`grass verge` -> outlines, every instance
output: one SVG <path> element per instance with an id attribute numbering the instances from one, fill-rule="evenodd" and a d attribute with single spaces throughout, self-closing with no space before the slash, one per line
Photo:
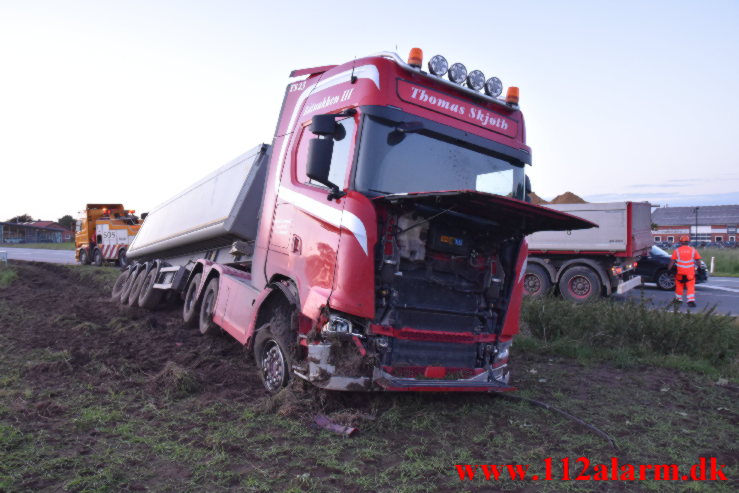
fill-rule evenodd
<path id="1" fill-rule="evenodd" d="M 525 299 L 522 311 L 524 340 L 517 340 L 518 344 L 540 352 L 550 352 L 583 360 L 611 360 L 623 365 L 645 363 L 715 374 L 729 375 L 734 379 L 739 378 L 739 364 L 736 357 L 739 347 L 739 324 L 734 317 L 714 313 L 713 308 L 696 313 L 684 313 L 651 309 L 642 303 L 631 301 L 616 303 L 606 300 L 588 304 L 573 304 L 557 298 Z"/>
<path id="2" fill-rule="evenodd" d="M 4 289 L 8 287 L 17 277 L 17 272 L 13 268 L 6 266 L 0 266 L 0 289 Z"/>

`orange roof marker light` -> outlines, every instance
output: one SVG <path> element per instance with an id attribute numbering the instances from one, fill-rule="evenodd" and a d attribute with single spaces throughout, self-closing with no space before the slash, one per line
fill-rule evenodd
<path id="1" fill-rule="evenodd" d="M 423 53 L 422 49 L 418 48 L 411 48 L 408 58 L 408 64 L 413 67 L 417 68 L 421 68 L 423 61 Z"/>
<path id="2" fill-rule="evenodd" d="M 512 86 L 508 88 L 506 98 L 506 103 L 510 105 L 519 105 L 519 88 Z"/>
<path id="3" fill-rule="evenodd" d="M 134 214 L 135 212 L 135 210 L 130 210 L 129 212 L 130 214 Z"/>

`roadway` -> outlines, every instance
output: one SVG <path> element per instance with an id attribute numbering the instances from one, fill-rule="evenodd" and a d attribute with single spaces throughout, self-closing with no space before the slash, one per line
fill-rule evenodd
<path id="1" fill-rule="evenodd" d="M 684 301 L 679 311 L 700 311 L 715 306 L 717 313 L 739 316 L 739 278 L 731 277 L 710 277 L 707 283 L 696 284 L 696 309 L 689 309 Z M 663 291 L 654 284 L 647 283 L 641 288 L 636 288 L 621 296 L 615 296 L 616 299 L 626 299 L 639 300 L 643 295 L 647 303 L 656 307 L 666 307 L 674 298 L 674 291 Z"/>
<path id="2" fill-rule="evenodd" d="M 33 249 L 27 248 L 4 248 L 0 247 L 0 251 L 7 251 L 8 259 L 28 261 L 33 261 L 64 264 L 75 264 L 75 252 L 70 250 Z"/>

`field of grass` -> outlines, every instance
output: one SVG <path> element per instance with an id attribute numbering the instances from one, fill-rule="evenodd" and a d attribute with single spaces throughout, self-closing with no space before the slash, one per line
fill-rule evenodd
<path id="1" fill-rule="evenodd" d="M 729 377 L 739 383 L 739 322 L 735 317 L 715 314 L 711 308 L 697 313 L 681 313 L 677 311 L 654 310 L 645 304 L 634 301 L 616 302 L 604 300 L 589 304 L 575 305 L 555 297 L 525 298 L 522 310 L 523 338 L 516 342 L 539 352 L 558 354 L 584 361 L 610 361 L 623 367 L 647 363 L 656 365 L 706 373 L 714 377 Z"/>
<path id="2" fill-rule="evenodd" d="M 492 395 L 324 393 L 295 386 L 270 399 L 257 382 L 253 363 L 233 341 L 225 337 L 204 337 L 182 326 L 177 306 L 154 313 L 116 306 L 106 296 L 116 270 L 15 263 L 13 289 L 0 290 L 0 491 L 181 491 L 310 492 L 655 491 L 735 492 L 736 483 L 717 481 L 558 481 L 459 479 L 456 464 L 530 464 L 529 474 L 543 474 L 543 459 L 553 457 L 555 478 L 560 476 L 560 459 L 586 457 L 593 463 L 609 464 L 613 456 L 623 464 L 676 464 L 688 468 L 702 457 L 717 457 L 729 479 L 737 478 L 737 386 L 726 378 L 736 358 L 736 341 L 726 320 L 706 312 L 688 319 L 669 313 L 642 323 L 630 304 L 577 306 L 558 300 L 527 300 L 524 309 L 525 335 L 515 340 L 512 352 L 513 379 L 518 395 L 552 404 L 596 426 L 615 438 L 617 449 L 591 431 L 547 410 Z M 338 423 L 358 426 L 357 436 L 346 438 L 310 426 L 319 411 Z M 703 343 L 684 331 L 697 326 L 696 336 L 713 338 Z M 711 344 L 723 344 L 722 357 L 709 349 Z"/>
<path id="3" fill-rule="evenodd" d="M 15 243 L 0 243 L 0 249 L 9 248 L 21 248 L 40 249 L 63 250 L 75 250 L 75 242 L 63 242 L 61 243 L 23 243 L 19 244 Z"/>
<path id="4" fill-rule="evenodd" d="M 707 248 L 698 250 L 706 264 L 710 267 L 710 263 L 711 257 L 715 257 L 714 270 L 713 276 L 726 276 L 739 277 L 739 249 L 719 248 L 714 248 L 710 249 Z"/>
<path id="5" fill-rule="evenodd" d="M 0 265 L 0 289 L 7 288 L 17 277 L 17 272 L 11 267 Z"/>

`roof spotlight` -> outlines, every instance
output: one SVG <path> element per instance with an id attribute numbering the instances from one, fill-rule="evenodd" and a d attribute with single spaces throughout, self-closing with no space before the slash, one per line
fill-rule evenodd
<path id="1" fill-rule="evenodd" d="M 457 84 L 462 84 L 467 77 L 467 69 L 463 64 L 459 63 L 454 63 L 449 69 L 448 73 L 449 79 L 453 82 Z"/>
<path id="2" fill-rule="evenodd" d="M 503 85 L 500 79 L 496 77 L 491 77 L 486 81 L 484 85 L 485 93 L 489 96 L 494 97 L 498 97 L 502 92 Z"/>
<path id="3" fill-rule="evenodd" d="M 429 70 L 433 75 L 438 76 L 442 76 L 447 73 L 449 66 L 447 61 L 444 56 L 439 55 L 435 55 L 429 60 L 428 65 Z"/>
<path id="4" fill-rule="evenodd" d="M 472 89 L 479 91 L 484 88 L 485 82 L 485 76 L 481 71 L 477 70 L 472 70 L 469 74 L 466 79 L 467 86 Z"/>

